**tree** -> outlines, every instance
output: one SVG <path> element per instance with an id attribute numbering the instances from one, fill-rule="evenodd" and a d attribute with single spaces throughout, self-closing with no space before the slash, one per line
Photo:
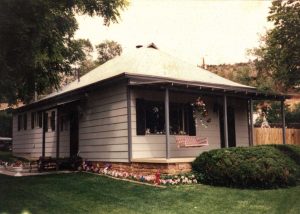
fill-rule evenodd
<path id="1" fill-rule="evenodd" d="M 0 113 L 0 137 L 12 137 L 12 114 L 10 109 L 6 109 L 8 110 L 1 110 Z"/>
<path id="2" fill-rule="evenodd" d="M 91 54 L 93 51 L 93 47 L 89 40 L 82 39 L 78 39 L 78 48 L 74 52 L 74 56 L 84 56 L 86 57 L 81 57 L 81 60 L 79 60 L 74 64 L 72 65 L 73 71 L 70 73 L 61 75 L 60 87 L 62 87 L 66 85 L 75 80 L 89 71 L 96 67 L 95 63 L 92 59 L 92 55 Z M 46 93 L 44 94 L 48 94 L 52 92 L 56 88 L 49 88 L 50 89 L 45 91 Z"/>
<path id="3" fill-rule="evenodd" d="M 246 85 L 253 86 L 259 89 L 260 90 L 264 88 L 267 88 L 268 81 L 266 81 L 266 79 L 263 80 L 257 76 L 257 70 L 254 63 L 250 61 L 251 62 L 243 63 L 226 64 L 214 65 L 207 65 L 208 70 L 213 72 L 221 76 L 236 82 Z"/>
<path id="4" fill-rule="evenodd" d="M 280 102 L 276 101 L 260 103 L 256 107 L 262 110 L 261 111 L 260 117 L 257 118 L 256 123 L 257 126 L 260 126 L 262 122 L 262 117 L 265 116 L 267 121 L 271 124 L 282 124 L 281 106 Z M 286 124 L 293 127 L 293 125 L 298 125 L 299 127 L 300 115 L 300 103 L 296 104 L 292 107 L 288 105 L 284 105 L 285 116 L 285 120 Z"/>
<path id="5" fill-rule="evenodd" d="M 287 91 L 291 89 L 299 90 L 300 80 L 300 2 L 295 0 L 274 0 L 269 12 L 268 21 L 273 22 L 274 28 L 268 31 L 265 36 L 261 38 L 261 45 L 257 48 L 253 49 L 252 52 L 256 57 L 255 63 L 258 71 L 258 78 L 260 78 L 268 81 L 273 80 L 269 86 L 269 88 L 273 88 L 277 91 Z"/>
<path id="6" fill-rule="evenodd" d="M 98 45 L 96 47 L 98 54 L 97 64 L 101 65 L 102 64 L 111 59 L 119 55 L 121 55 L 122 51 L 122 49 L 121 45 L 114 41 L 110 40 L 106 40 L 102 43 L 101 43 Z"/>
<path id="7" fill-rule="evenodd" d="M 74 14 L 87 14 L 91 16 L 97 15 L 104 18 L 104 24 L 108 25 L 112 22 L 117 22 L 120 16 L 120 10 L 126 8 L 128 4 L 126 0 L 116 0 L 108 1 L 90 0 L 88 1 L 82 0 L 0 0 L 0 51 L 0 99 L 10 102 L 14 102 L 19 99 L 29 102 L 32 98 L 35 90 L 40 94 L 50 87 L 59 87 L 60 77 L 64 74 L 69 74 L 75 69 L 73 65 L 85 59 L 86 55 L 82 49 L 86 43 L 81 40 L 74 40 L 74 33 L 79 28 Z"/>

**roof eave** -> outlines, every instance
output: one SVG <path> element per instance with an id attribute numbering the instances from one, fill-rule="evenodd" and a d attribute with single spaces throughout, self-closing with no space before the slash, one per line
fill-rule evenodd
<path id="1" fill-rule="evenodd" d="M 71 100 L 84 98 L 85 96 L 84 92 L 85 93 L 97 88 L 101 85 L 101 86 L 105 86 L 115 82 L 121 81 L 127 78 L 123 72 L 122 74 L 103 80 L 97 82 L 92 84 L 63 93 L 47 98 L 42 99 L 37 101 L 20 107 L 15 109 L 14 112 L 20 112 L 35 108 L 37 108 L 41 106 L 50 105 L 54 107 L 53 102 L 55 105 L 55 103 L 59 104 L 59 103 L 69 99 Z"/>
<path id="2" fill-rule="evenodd" d="M 153 76 L 139 75 L 134 74 L 126 73 L 126 76 L 130 79 L 129 84 L 134 86 L 141 85 L 158 85 L 181 86 L 188 88 L 191 88 L 201 90 L 206 90 L 217 91 L 224 94 L 230 92 L 234 94 L 240 93 L 246 95 L 247 98 L 251 98 L 257 100 L 284 100 L 290 97 L 290 96 L 282 94 L 270 93 L 259 92 L 256 88 L 252 87 L 242 87 L 225 85 L 200 82 L 192 81 L 186 81 L 160 77 Z"/>

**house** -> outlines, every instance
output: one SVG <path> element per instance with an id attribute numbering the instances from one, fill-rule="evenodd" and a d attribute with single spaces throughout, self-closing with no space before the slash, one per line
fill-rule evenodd
<path id="1" fill-rule="evenodd" d="M 102 164 L 111 163 L 112 167 L 134 171 L 144 171 L 158 170 L 171 173 L 189 170 L 191 161 L 203 151 L 231 146 L 246 146 L 253 144 L 252 129 L 252 103 L 254 99 L 274 99 L 284 101 L 285 97 L 281 95 L 263 94 L 258 92 L 255 88 L 236 83 L 198 67 L 190 65 L 159 50 L 154 45 L 146 47 L 139 47 L 130 53 L 119 56 L 96 68 L 72 83 L 40 100 L 16 109 L 13 118 L 13 149 L 14 155 L 35 159 L 41 156 L 66 157 L 78 154 L 84 159 Z M 204 100 L 209 116 L 209 123 L 207 127 L 202 126 L 199 122 L 194 120 L 191 105 L 199 97 Z M 198 137 L 207 139 L 208 145 L 200 147 L 194 146 L 178 147 L 176 139 L 180 136 L 185 136 L 193 142 Z"/>

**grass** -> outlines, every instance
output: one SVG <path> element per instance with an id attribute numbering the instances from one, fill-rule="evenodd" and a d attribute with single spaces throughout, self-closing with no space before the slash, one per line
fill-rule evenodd
<path id="1" fill-rule="evenodd" d="M 294 187 L 268 190 L 246 189 L 238 189 L 222 187 L 215 187 L 201 184 L 195 185 L 170 187 L 163 189 L 140 185 L 123 181 L 119 181 L 109 178 L 91 174 L 83 173 L 73 173 L 71 174 L 46 175 L 27 177 L 11 177 L 0 175 L 0 214 L 5 213 L 118 213 L 229 213 L 241 213 L 245 214 L 250 213 L 285 213 L 296 214 L 300 213 L 300 205 L 299 201 L 300 189 L 299 185 Z M 281 149 L 284 153 L 297 158 L 299 153 L 299 147 L 289 147 L 289 149 Z M 8 153 L 0 152 L 0 160 L 14 158 Z"/>
<path id="2" fill-rule="evenodd" d="M 13 156 L 10 151 L 0 151 L 0 160 L 7 162 L 14 162 L 18 160 L 26 162 L 29 161 L 23 158 Z"/>
<path id="3" fill-rule="evenodd" d="M 300 213 L 300 207 L 299 198 L 300 192 L 300 186 L 289 188 L 269 190 L 255 190 L 235 189 L 202 185 L 180 186 L 163 189 L 140 185 L 135 184 L 123 181 L 117 181 L 110 178 L 84 173 L 74 173 L 70 174 L 50 175 L 26 177 L 11 177 L 0 175 L 0 213 L 20 213 L 24 212 L 33 213 L 227 213 Z"/>

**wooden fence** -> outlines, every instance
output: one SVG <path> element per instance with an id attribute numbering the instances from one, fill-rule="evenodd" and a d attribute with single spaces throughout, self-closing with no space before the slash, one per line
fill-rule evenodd
<path id="1" fill-rule="evenodd" d="M 272 144 L 282 144 L 282 128 L 254 128 L 254 140 L 255 145 Z M 286 130 L 286 143 L 289 144 L 295 144 L 300 145 L 300 129 L 296 129 L 288 128 Z"/>

